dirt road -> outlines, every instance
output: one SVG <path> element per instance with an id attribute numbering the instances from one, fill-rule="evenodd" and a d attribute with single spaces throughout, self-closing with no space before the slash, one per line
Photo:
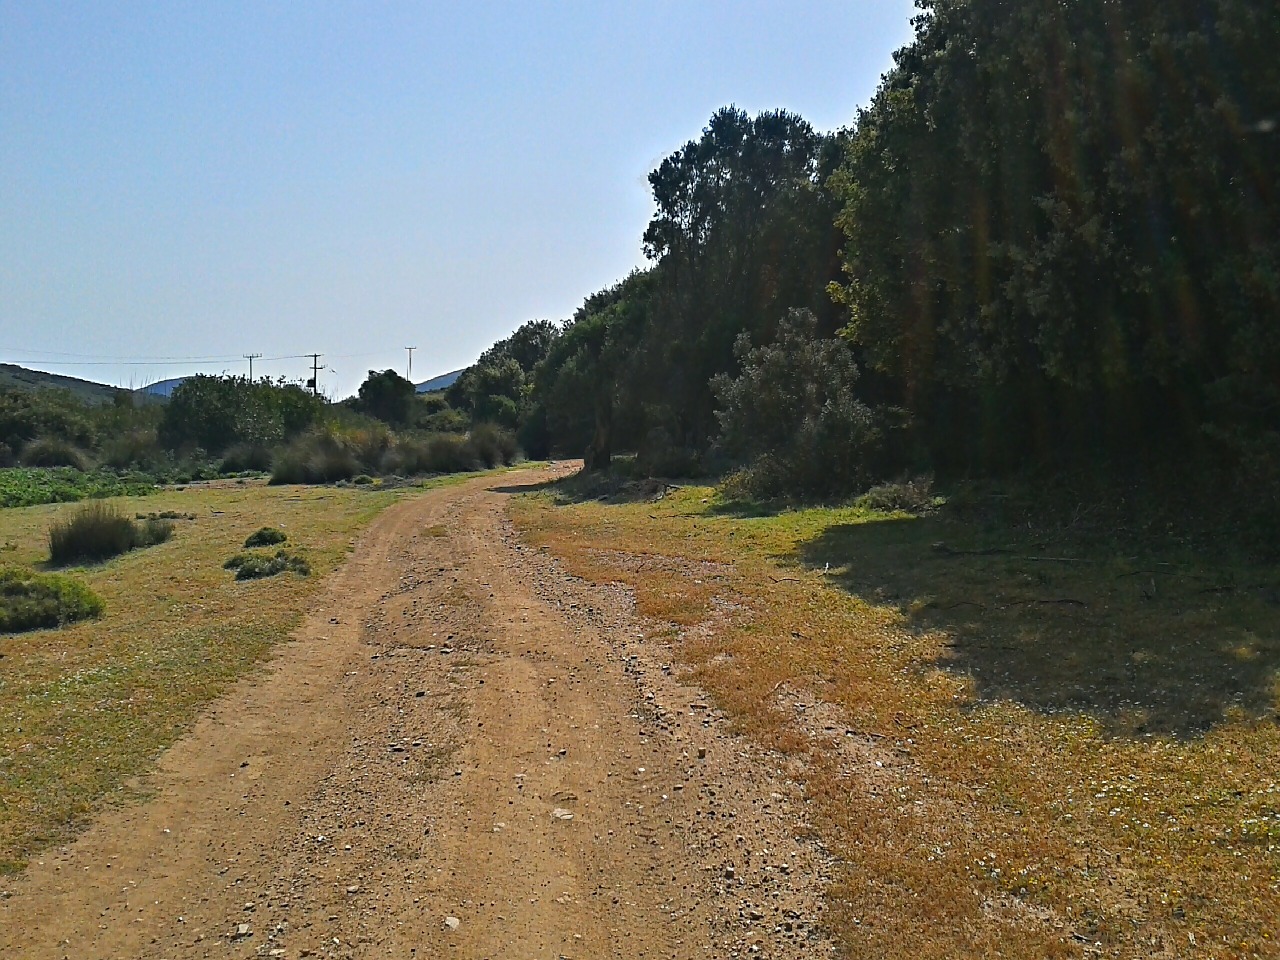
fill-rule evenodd
<path id="1" fill-rule="evenodd" d="M 666 650 L 634 615 L 624 590 L 573 580 L 545 555 L 521 545 L 505 520 L 510 488 L 547 479 L 539 470 L 429 492 L 384 512 L 320 593 L 317 609 L 261 677 L 241 683 L 162 757 L 146 803 L 106 813 L 73 844 L 50 851 L 19 878 L 0 881 L 0 956 L 18 958 L 204 958 L 278 957 L 563 958 L 823 957 L 835 952 L 822 933 L 820 894 L 829 865 L 805 827 L 803 796 L 776 759 L 730 733 L 699 691 L 670 677 Z"/>

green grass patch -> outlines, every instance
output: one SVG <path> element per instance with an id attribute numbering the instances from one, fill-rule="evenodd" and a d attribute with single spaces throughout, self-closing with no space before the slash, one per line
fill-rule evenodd
<path id="1" fill-rule="evenodd" d="M 37 573 L 30 570 L 13 567 L 0 568 L 0 633 L 14 633 L 56 627 L 100 616 L 104 608 L 103 600 L 80 581 L 62 575 Z"/>
<path id="2" fill-rule="evenodd" d="M 120 496 L 139 496 L 154 492 L 156 485 L 154 478 L 137 474 L 118 475 L 107 471 L 84 472 L 71 468 L 40 468 L 16 467 L 0 469 L 0 508 L 24 507 L 52 503 L 74 502 L 87 499 Z"/>

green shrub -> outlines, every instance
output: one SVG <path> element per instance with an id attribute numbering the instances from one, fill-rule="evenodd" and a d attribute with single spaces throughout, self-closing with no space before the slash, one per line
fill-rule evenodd
<path id="1" fill-rule="evenodd" d="M 0 569 L 0 633 L 12 633 L 59 626 L 76 621 L 99 616 L 104 608 L 103 601 L 85 585 L 68 577 L 50 574 L 39 574 L 19 568 L 9 567 Z"/>
<path id="2" fill-rule="evenodd" d="M 121 470 L 133 467 L 138 468 L 154 469 L 167 466 L 167 457 L 159 445 L 154 428 L 131 430 L 112 437 L 104 441 L 99 451 L 101 462 L 112 469 Z"/>
<path id="3" fill-rule="evenodd" d="M 383 470 L 408 475 L 455 473 L 477 469 L 480 464 L 472 446 L 466 437 L 454 434 L 433 434 L 424 438 L 402 439 L 383 460 Z"/>
<path id="4" fill-rule="evenodd" d="M 360 472 L 360 464 L 341 436 L 331 432 L 319 431 L 300 437 L 278 454 L 273 464 L 270 484 L 295 483 L 308 484 L 333 482 L 339 480 L 348 480 Z"/>
<path id="5" fill-rule="evenodd" d="M 775 341 L 753 349 L 748 334 L 740 335 L 734 350 L 742 366 L 738 376 L 718 375 L 711 384 L 721 407 L 716 414 L 721 424 L 721 449 L 744 460 L 751 475 L 747 484 L 755 496 L 842 497 L 866 488 L 883 471 L 887 436 L 897 428 L 895 411 L 869 407 L 859 399 L 855 387 L 860 374 L 852 351 L 844 341 L 817 337 L 817 320 L 809 310 L 792 310 L 780 323 Z"/>
<path id="6" fill-rule="evenodd" d="M 139 523 L 127 517 L 113 506 L 97 501 L 82 505 L 70 518 L 55 522 L 49 531 L 50 558 L 54 564 L 63 565 L 80 561 L 94 562 L 105 560 L 137 548 L 160 543 L 172 538 L 175 524 L 168 520 L 150 518 Z"/>
<path id="7" fill-rule="evenodd" d="M 374 483 L 373 478 L 367 474 L 359 474 L 351 481 L 356 485 L 369 485 Z"/>
<path id="8" fill-rule="evenodd" d="M 929 514 L 945 503 L 945 498 L 934 496 L 932 477 L 922 476 L 879 485 L 873 487 L 854 502 L 859 507 L 884 513 L 904 512 L 919 515 Z"/>
<path id="9" fill-rule="evenodd" d="M 269 546 L 285 542 L 287 538 L 287 534 L 280 530 L 272 527 L 264 526 L 249 536 L 244 542 L 244 546 L 248 548 Z"/>
<path id="10" fill-rule="evenodd" d="M 91 465 L 87 455 L 73 444 L 59 438 L 40 438 L 27 443 L 22 450 L 21 460 L 24 465 L 30 467 L 69 467 L 83 471 L 89 469 Z"/>
<path id="11" fill-rule="evenodd" d="M 519 451 L 515 436 L 511 431 L 490 423 L 482 423 L 474 427 L 469 437 L 472 448 L 477 459 L 486 467 L 491 468 L 512 463 L 517 459 Z"/>
<path id="12" fill-rule="evenodd" d="M 236 580 L 258 579 L 289 571 L 305 576 L 311 573 L 308 561 L 302 556 L 281 550 L 272 555 L 261 553 L 240 553 L 228 559 L 224 564 L 225 569 L 236 570 Z"/>
<path id="13" fill-rule="evenodd" d="M 263 444 L 240 443 L 234 445 L 227 450 L 221 462 L 220 472 L 224 474 L 251 472 L 269 472 L 272 468 L 274 454 L 270 447 Z"/>

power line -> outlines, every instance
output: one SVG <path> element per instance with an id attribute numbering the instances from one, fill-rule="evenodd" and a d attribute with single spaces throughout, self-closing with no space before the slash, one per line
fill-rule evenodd
<path id="1" fill-rule="evenodd" d="M 175 361 L 198 362 L 219 362 L 236 360 L 236 356 L 166 356 L 152 355 L 144 356 L 89 354 L 58 351 L 46 351 L 0 347 L 0 353 L 17 354 L 32 358 L 67 357 L 81 358 L 88 362 L 112 362 L 127 363 L 131 362 L 142 363 Z"/>
<path id="2" fill-rule="evenodd" d="M 252 383 L 253 377 L 253 363 L 255 358 L 260 358 L 264 355 L 260 353 L 248 353 L 243 355 L 246 360 L 247 358 L 249 365 L 249 379 Z"/>

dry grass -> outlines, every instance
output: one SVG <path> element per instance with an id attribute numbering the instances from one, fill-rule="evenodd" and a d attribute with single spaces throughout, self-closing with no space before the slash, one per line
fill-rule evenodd
<path id="1" fill-rule="evenodd" d="M 82 572 L 82 579 L 107 602 L 102 620 L 0 639 L 0 871 L 16 871 L 37 850 L 68 837 L 102 804 L 127 797 L 126 782 L 148 769 L 159 752 L 187 729 L 200 709 L 263 660 L 273 644 L 289 635 L 324 576 L 343 560 L 357 531 L 397 495 L 353 490 L 269 488 L 247 485 L 191 488 L 118 503 L 126 512 L 172 509 L 195 514 L 174 540 Z M 306 548 L 317 575 L 238 583 L 224 573 L 221 562 L 266 521 L 282 528 Z M 45 532 L 60 506 L 0 510 L 0 541 L 12 544 L 5 562 L 37 567 L 45 558 Z"/>
<path id="2" fill-rule="evenodd" d="M 794 511 L 752 516 L 725 511 L 708 489 L 685 488 L 655 503 L 565 503 L 546 491 L 514 503 L 514 517 L 528 540 L 550 548 L 581 576 L 629 583 L 655 634 L 675 637 L 682 666 L 747 730 L 800 764 L 825 839 L 845 864 L 831 894 L 835 932 L 851 956 L 903 957 L 1280 957 L 1280 623 L 1276 569 L 1164 547 L 1148 552 L 1099 538 L 1043 542 L 1039 532 L 942 513 L 921 519 L 856 509 Z"/>

